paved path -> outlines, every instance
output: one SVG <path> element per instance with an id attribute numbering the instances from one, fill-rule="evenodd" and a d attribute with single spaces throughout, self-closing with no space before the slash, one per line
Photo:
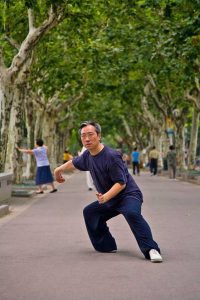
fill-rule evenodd
<path id="1" fill-rule="evenodd" d="M 11 215 L 0 219 L 0 300 L 7 300 L 159 300 L 200 300 L 200 187 L 186 182 L 172 181 L 163 177 L 150 177 L 148 173 L 135 178 L 144 193 L 143 214 L 150 224 L 155 238 L 162 250 L 164 260 L 163 264 L 154 264 L 144 259 L 124 219 L 120 215 L 109 222 L 109 226 L 118 244 L 118 252 L 114 254 L 102 254 L 94 251 L 88 238 L 82 216 L 82 210 L 84 206 L 95 198 L 93 192 L 87 191 L 85 184 L 85 174 L 77 172 L 67 180 L 65 184 L 60 185 L 58 193 L 35 196 L 28 207 L 24 202 L 21 209 L 17 208 Z"/>

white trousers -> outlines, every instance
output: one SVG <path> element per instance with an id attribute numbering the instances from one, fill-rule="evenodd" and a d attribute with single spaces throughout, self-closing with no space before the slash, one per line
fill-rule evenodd
<path id="1" fill-rule="evenodd" d="M 88 188 L 89 189 L 95 189 L 94 186 L 93 181 L 91 176 L 90 171 L 86 171 L 86 180 Z"/>

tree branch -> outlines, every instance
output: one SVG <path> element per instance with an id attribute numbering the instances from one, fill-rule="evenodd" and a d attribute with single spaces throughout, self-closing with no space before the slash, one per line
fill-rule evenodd
<path id="1" fill-rule="evenodd" d="M 1 48 L 0 49 L 0 70 L 3 69 L 5 69 L 5 65 L 3 56 L 3 52 Z"/>
<path id="2" fill-rule="evenodd" d="M 4 39 L 9 42 L 10 45 L 18 50 L 20 49 L 20 45 L 12 38 L 7 35 L 6 36 L 5 34 Z"/>
<path id="3" fill-rule="evenodd" d="M 66 102 L 60 102 L 58 106 L 57 106 L 55 110 L 56 110 L 57 113 L 61 111 L 62 110 L 63 110 L 69 106 L 70 107 L 71 107 L 84 97 L 84 93 L 81 91 L 79 95 L 73 96 L 65 101 Z"/>
<path id="4" fill-rule="evenodd" d="M 28 14 L 29 28 L 29 32 L 35 29 L 34 25 L 35 21 L 35 17 L 34 14 L 33 9 L 28 9 Z"/>
<path id="5" fill-rule="evenodd" d="M 121 116 L 121 117 L 123 124 L 123 125 L 128 136 L 132 138 L 132 134 L 128 123 L 124 116 Z"/>
<path id="6" fill-rule="evenodd" d="M 160 129 L 160 125 L 158 121 L 153 115 L 148 108 L 148 104 L 145 96 L 142 96 L 141 103 L 142 108 L 144 113 L 143 113 L 142 117 L 146 122 L 150 124 L 151 127 L 156 129 L 158 130 Z"/>
<path id="7" fill-rule="evenodd" d="M 196 109 L 200 110 L 200 102 L 198 98 L 193 96 L 193 95 L 190 94 L 188 90 L 186 92 L 186 97 L 189 101 L 193 103 L 196 108 Z"/>
<path id="8" fill-rule="evenodd" d="M 63 116 L 63 118 L 56 121 L 57 124 L 59 124 L 67 120 L 70 116 L 69 111 L 65 116 L 64 118 Z"/>
<path id="9" fill-rule="evenodd" d="M 200 85 L 199 80 L 196 76 L 195 79 L 196 87 L 199 93 L 200 93 Z"/>
<path id="10" fill-rule="evenodd" d="M 60 15 L 57 15 L 56 11 L 54 11 L 52 7 L 50 8 L 48 18 L 42 24 L 42 25 L 37 28 L 32 28 L 31 32 L 30 30 L 25 40 L 22 43 L 18 53 L 17 54 L 13 59 L 12 63 L 9 69 L 11 76 L 19 72 L 23 65 L 26 61 L 30 55 L 31 51 L 33 50 L 35 46 L 40 40 L 43 36 L 47 32 L 54 27 L 61 21 L 64 14 L 64 10 L 65 9 L 61 10 Z"/>
<path id="11" fill-rule="evenodd" d="M 58 102 L 59 96 L 61 93 L 65 91 L 70 87 L 70 83 L 67 82 L 64 86 L 64 88 L 63 88 L 58 91 L 56 91 L 52 98 L 49 99 L 48 102 L 46 109 L 48 111 L 50 111 L 56 107 L 56 105 L 60 104 Z"/>
<path id="12" fill-rule="evenodd" d="M 149 75 L 148 73 L 147 78 L 154 89 L 157 89 L 157 87 L 152 75 L 150 73 Z"/>
<path id="13" fill-rule="evenodd" d="M 44 97 L 44 94 L 43 96 L 41 90 L 38 90 L 37 95 L 36 93 L 36 97 L 34 97 L 34 100 L 36 104 L 38 104 L 41 109 L 41 105 L 42 106 L 42 110 L 45 110 L 46 109 L 46 105 Z"/>
<path id="14" fill-rule="evenodd" d="M 150 74 L 148 74 L 147 77 L 149 81 L 152 88 L 149 87 L 150 92 L 152 95 L 154 102 L 159 110 L 162 112 L 165 117 L 167 116 L 167 112 L 164 105 L 162 103 L 159 99 L 159 92 L 156 84 L 154 78 L 153 80 L 153 76 Z"/>

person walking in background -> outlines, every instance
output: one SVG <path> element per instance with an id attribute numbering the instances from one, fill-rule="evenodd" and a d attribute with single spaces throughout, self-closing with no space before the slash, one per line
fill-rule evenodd
<path id="1" fill-rule="evenodd" d="M 140 175 L 140 163 L 139 158 L 140 154 L 138 150 L 137 151 L 137 147 L 135 147 L 133 152 L 132 153 L 132 159 L 133 173 L 135 176 L 137 170 L 137 175 Z"/>
<path id="2" fill-rule="evenodd" d="M 88 188 L 89 191 L 95 190 L 94 189 L 93 181 L 91 176 L 90 171 L 86 171 L 86 181 Z"/>
<path id="3" fill-rule="evenodd" d="M 50 184 L 52 188 L 52 190 L 50 193 L 58 192 L 54 185 L 53 180 L 54 182 L 53 177 L 50 168 L 49 161 L 47 155 L 47 148 L 44 144 L 43 140 L 41 139 L 37 139 L 36 141 L 35 148 L 33 149 L 27 149 L 17 148 L 19 151 L 28 154 L 33 154 L 35 157 L 37 166 L 36 177 L 36 184 L 39 188 L 39 190 L 35 193 L 39 194 L 43 194 L 44 192 L 42 186 L 44 184 Z"/>
<path id="4" fill-rule="evenodd" d="M 117 246 L 114 238 L 111 234 L 107 225 L 107 221 L 114 217 L 122 214 L 128 223 L 132 232 L 136 239 L 139 247 L 145 257 L 153 262 L 162 262 L 159 246 L 153 239 L 152 233 L 150 227 L 141 214 L 141 209 L 143 201 L 142 193 L 128 170 L 122 159 L 122 155 L 117 151 L 101 143 L 101 128 L 99 124 L 93 121 L 85 121 L 80 125 L 79 130 L 80 137 L 83 145 L 86 149 L 83 154 L 64 164 L 56 168 L 54 172 L 56 180 L 62 184 L 65 180 L 62 175 L 63 171 L 75 168 L 82 171 L 90 171 L 92 176 L 95 187 L 97 191 L 96 194 L 97 200 L 93 202 L 85 207 L 83 213 L 88 234 L 92 244 L 95 250 L 101 252 L 116 252 Z"/>
<path id="5" fill-rule="evenodd" d="M 176 177 L 176 154 L 175 147 L 172 145 L 170 145 L 169 148 L 169 150 L 167 154 L 167 161 L 169 174 L 169 178 L 171 179 L 175 179 Z"/>
<path id="6" fill-rule="evenodd" d="M 68 149 L 66 149 L 63 154 L 63 163 L 67 162 L 68 161 L 74 157 L 70 154 Z"/>
<path id="7" fill-rule="evenodd" d="M 153 146 L 151 151 L 149 152 L 150 168 L 151 175 L 155 175 L 157 174 L 158 160 L 159 156 L 159 152 L 157 151 L 155 146 Z"/>
<path id="8" fill-rule="evenodd" d="M 128 154 L 124 153 L 122 155 L 122 159 L 126 165 L 128 169 L 128 167 L 130 159 Z"/>
<path id="9" fill-rule="evenodd" d="M 94 186 L 93 181 L 91 176 L 90 171 L 86 171 L 86 183 L 89 191 L 90 191 L 94 190 Z M 80 153 L 79 154 L 79 155 L 83 154 L 83 152 L 87 149 L 84 147 L 82 147 L 82 149 Z"/>

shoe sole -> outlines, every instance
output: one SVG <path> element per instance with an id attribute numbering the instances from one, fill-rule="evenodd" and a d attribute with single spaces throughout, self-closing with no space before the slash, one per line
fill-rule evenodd
<path id="1" fill-rule="evenodd" d="M 152 263 L 162 263 L 164 261 L 161 259 L 154 259 L 156 260 L 151 260 Z"/>

